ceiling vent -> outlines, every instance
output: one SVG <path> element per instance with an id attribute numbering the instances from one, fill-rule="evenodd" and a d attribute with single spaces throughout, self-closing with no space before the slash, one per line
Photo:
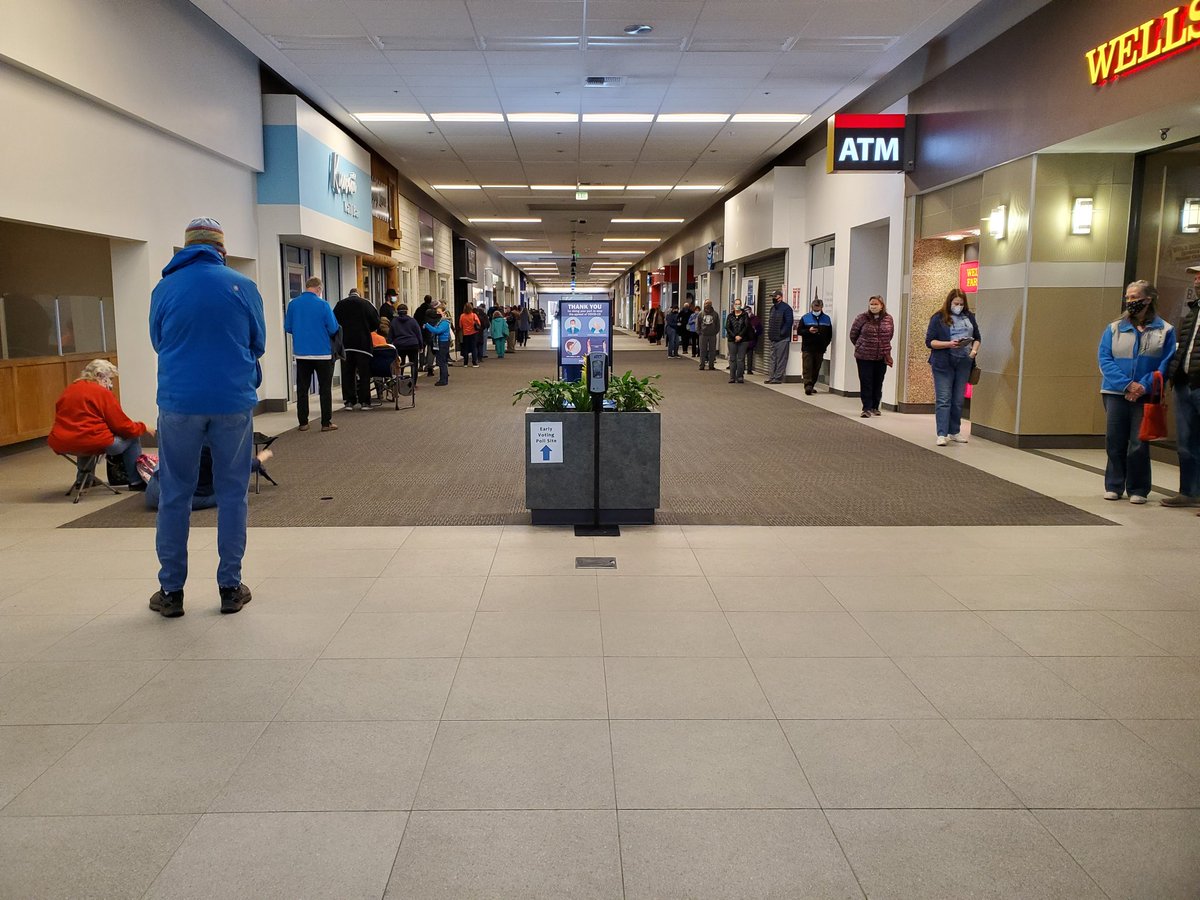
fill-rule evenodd
<path id="1" fill-rule="evenodd" d="M 609 88 L 618 87 L 624 84 L 625 80 L 625 76 L 586 76 L 584 80 L 584 87 L 589 88 Z"/>

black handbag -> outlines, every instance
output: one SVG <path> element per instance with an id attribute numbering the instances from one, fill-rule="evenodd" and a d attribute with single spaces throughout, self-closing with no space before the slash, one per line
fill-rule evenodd
<path id="1" fill-rule="evenodd" d="M 968 376 L 967 383 L 970 385 L 977 385 L 979 382 L 981 374 L 981 369 L 973 362 L 972 369 Z"/>
<path id="2" fill-rule="evenodd" d="M 343 329 L 339 326 L 338 330 L 331 336 L 330 341 L 331 353 L 334 359 L 344 361 L 346 358 Z"/>

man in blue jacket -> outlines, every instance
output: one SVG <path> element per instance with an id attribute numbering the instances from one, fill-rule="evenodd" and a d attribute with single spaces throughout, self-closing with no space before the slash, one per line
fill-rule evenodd
<path id="1" fill-rule="evenodd" d="M 322 280 L 314 276 L 306 281 L 306 291 L 289 301 L 285 315 L 285 332 L 292 335 L 294 357 L 296 364 L 297 411 L 300 432 L 309 430 L 309 393 L 312 376 L 316 374 L 318 383 L 322 433 L 338 429 L 332 422 L 332 392 L 333 360 L 331 341 L 339 326 L 332 309 L 322 297 Z"/>
<path id="2" fill-rule="evenodd" d="M 781 384 L 785 380 L 793 330 L 794 314 L 790 304 L 785 302 L 782 290 L 776 290 L 773 294 L 768 329 L 768 335 L 772 345 L 771 366 L 768 379 L 764 383 L 771 384 Z"/>
<path id="3" fill-rule="evenodd" d="M 150 599 L 150 608 L 166 617 L 182 616 L 188 561 L 187 547 L 192 499 L 198 481 L 202 447 L 209 446 L 213 462 L 213 480 L 218 508 L 218 583 L 222 613 L 237 613 L 252 596 L 241 580 L 241 565 L 246 543 L 247 497 L 253 447 L 253 412 L 262 375 L 258 361 L 265 351 L 265 327 L 262 299 L 254 282 L 225 265 L 224 233 L 218 221 L 200 217 L 187 224 L 184 248 L 173 256 L 151 296 L 150 339 L 158 357 L 159 452 L 161 495 L 156 534 L 160 588 Z"/>

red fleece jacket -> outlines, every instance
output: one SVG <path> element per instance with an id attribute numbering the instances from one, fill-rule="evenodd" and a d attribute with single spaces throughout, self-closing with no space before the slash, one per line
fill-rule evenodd
<path id="1" fill-rule="evenodd" d="M 48 438 L 48 445 L 56 452 L 65 453 L 100 454 L 112 444 L 115 436 L 126 438 L 140 437 L 146 430 L 146 424 L 130 420 L 122 410 L 118 401 L 112 392 L 97 383 L 88 381 L 76 381 L 69 385 L 57 401 L 55 422 Z"/>

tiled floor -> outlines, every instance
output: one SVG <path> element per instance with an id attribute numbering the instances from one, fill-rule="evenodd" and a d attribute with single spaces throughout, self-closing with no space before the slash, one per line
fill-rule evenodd
<path id="1" fill-rule="evenodd" d="M 1094 475 L 1053 461 L 975 441 L 955 454 L 1110 518 L 1120 527 L 837 529 L 677 527 L 627 529 L 619 539 L 590 539 L 530 528 L 255 529 L 245 569 L 256 599 L 237 617 L 216 613 L 214 533 L 193 533 L 193 582 L 184 619 L 164 620 L 144 608 L 155 584 L 152 532 L 55 529 L 79 509 L 32 493 L 29 484 L 57 484 L 57 460 L 22 454 L 0 464 L 0 897 L 738 898 L 795 897 L 1195 898 L 1200 895 L 1200 583 L 1195 570 L 1200 522 L 1187 511 L 1103 503 Z M 576 571 L 575 555 L 616 555 L 617 571 Z M 910 419 L 884 416 L 883 426 L 926 440 Z"/>

